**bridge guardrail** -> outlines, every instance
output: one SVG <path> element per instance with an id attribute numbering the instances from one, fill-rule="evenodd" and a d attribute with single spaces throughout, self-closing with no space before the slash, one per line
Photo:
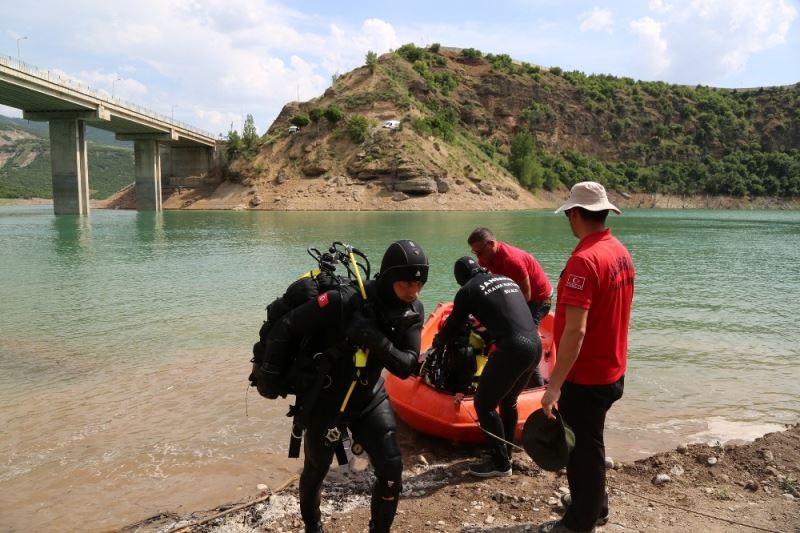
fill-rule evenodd
<path id="1" fill-rule="evenodd" d="M 177 121 L 164 115 L 142 107 L 129 101 L 111 96 L 105 91 L 101 91 L 80 83 L 67 77 L 52 73 L 6 55 L 0 53 L 0 64 L 21 72 L 52 83 L 64 86 L 90 97 L 130 109 L 144 115 L 197 134 L 216 139 L 213 134 L 190 125 L 181 121 Z"/>

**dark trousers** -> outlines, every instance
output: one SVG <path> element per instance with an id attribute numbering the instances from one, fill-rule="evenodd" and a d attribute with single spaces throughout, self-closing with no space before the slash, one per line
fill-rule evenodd
<path id="1" fill-rule="evenodd" d="M 529 301 L 528 305 L 538 333 L 538 328 L 541 321 L 548 313 L 551 307 L 551 299 L 547 298 L 546 300 L 538 301 Z M 537 363 L 532 372 L 527 387 L 542 387 L 545 384 Z"/>
<path id="2" fill-rule="evenodd" d="M 567 474 L 572 501 L 563 518 L 564 525 L 575 531 L 591 531 L 599 517 L 608 513 L 608 498 L 606 492 L 606 480 L 604 434 L 604 424 L 607 411 L 615 401 L 622 397 L 624 385 L 624 376 L 616 382 L 606 385 L 581 385 L 569 382 L 563 384 L 558 405 L 563 419 L 572 429 L 575 435 L 575 446 L 572 451 L 567 466 Z"/>
<path id="3" fill-rule="evenodd" d="M 395 515 L 402 486 L 401 479 L 403 465 L 397 438 L 395 417 L 388 400 L 384 399 L 373 409 L 359 417 L 349 425 L 354 441 L 360 443 L 368 455 L 375 472 L 376 481 L 372 491 L 370 532 L 389 532 Z M 301 474 L 299 491 L 301 516 L 308 529 L 320 521 L 320 509 L 322 484 L 328 472 L 334 453 L 334 448 L 326 444 L 323 436 L 330 420 L 327 416 L 313 419 L 304 435 L 304 466 Z"/>
<path id="4" fill-rule="evenodd" d="M 520 336 L 514 339 L 505 340 L 498 343 L 496 351 L 492 353 L 482 372 L 474 400 L 474 404 L 481 428 L 490 433 L 510 442 L 514 441 L 518 415 L 517 402 L 519 394 L 527 385 L 532 367 L 536 365 L 541 352 L 541 344 L 525 337 Z M 505 443 L 486 434 L 488 448 L 497 466 L 505 466 L 510 458 L 510 451 Z M 500 410 L 499 416 L 496 410 L 499 404 Z"/>

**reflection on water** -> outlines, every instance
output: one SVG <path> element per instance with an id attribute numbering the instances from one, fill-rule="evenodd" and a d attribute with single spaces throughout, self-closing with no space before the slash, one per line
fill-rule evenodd
<path id="1" fill-rule="evenodd" d="M 153 243 L 163 243 L 166 238 L 164 226 L 164 212 L 158 212 L 142 211 L 136 213 L 136 220 L 135 224 L 137 241 L 142 244 Z"/>
<path id="2" fill-rule="evenodd" d="M 76 215 L 63 215 L 57 217 L 53 216 L 52 220 L 54 243 L 54 249 L 61 259 L 69 262 L 80 261 L 88 255 L 92 254 L 92 227 L 89 217 Z"/>
<path id="3" fill-rule="evenodd" d="M 349 241 L 369 254 L 376 269 L 389 241 L 412 237 L 430 254 L 431 272 L 421 296 L 427 311 L 456 293 L 451 264 L 469 251 L 465 238 L 478 225 L 490 226 L 499 237 L 535 253 L 553 283 L 576 242 L 563 218 L 548 212 L 504 213 L 383 213 L 169 212 L 93 211 L 90 217 L 53 217 L 51 207 L 0 207 L 0 488 L 3 527 L 13 530 L 98 530 L 116 527 L 167 509 L 186 512 L 251 495 L 257 483 L 277 484 L 300 465 L 284 458 L 290 421 L 284 417 L 289 401 L 269 402 L 247 391 L 250 351 L 268 303 L 311 264 L 305 248 L 325 246 L 336 240 Z M 625 397 L 608 414 L 607 451 L 616 459 L 628 460 L 685 442 L 750 437 L 798 420 L 800 411 L 795 398 L 800 327 L 795 317 L 800 296 L 800 212 L 629 211 L 611 220 L 613 230 L 632 250 L 637 276 Z"/>

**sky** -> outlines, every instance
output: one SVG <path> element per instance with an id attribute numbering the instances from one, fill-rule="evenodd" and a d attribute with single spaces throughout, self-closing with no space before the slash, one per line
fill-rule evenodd
<path id="1" fill-rule="evenodd" d="M 329 87 L 333 76 L 363 65 L 367 51 L 385 53 L 411 41 L 420 47 L 436 42 L 444 46 L 469 47 L 544 66 L 683 84 L 725 87 L 754 87 L 800 83 L 800 0 L 622 0 L 589 2 L 570 0 L 463 0 L 458 2 L 405 0 L 401 2 L 297 0 L 289 3 L 270 0 L 56 0 L 0 1 L 0 54 L 61 75 L 218 135 L 240 127 L 246 114 L 253 114 L 258 131 L 263 134 L 287 102 L 318 97 Z M 21 116 L 20 111 L 0 106 L 0 115 Z"/>

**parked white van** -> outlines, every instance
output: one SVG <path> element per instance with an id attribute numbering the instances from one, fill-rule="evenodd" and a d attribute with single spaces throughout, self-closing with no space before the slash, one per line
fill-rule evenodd
<path id="1" fill-rule="evenodd" d="M 401 124 L 400 120 L 388 120 L 384 122 L 383 127 L 384 128 L 395 130 L 400 128 L 400 124 Z"/>
<path id="2" fill-rule="evenodd" d="M 295 125 L 291 125 L 288 129 L 288 133 L 293 134 L 294 134 L 300 131 L 300 129 L 299 127 Z"/>

